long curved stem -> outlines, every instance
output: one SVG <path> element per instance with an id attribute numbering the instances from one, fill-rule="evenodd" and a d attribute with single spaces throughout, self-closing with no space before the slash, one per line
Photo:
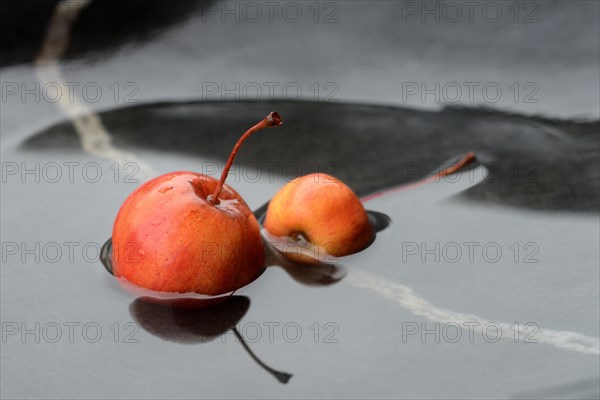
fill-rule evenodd
<path id="1" fill-rule="evenodd" d="M 211 204 L 218 204 L 218 196 L 220 195 L 222 188 L 234 159 L 240 147 L 247 138 L 254 133 L 266 127 L 276 127 L 282 124 L 280 115 L 276 112 L 271 112 L 261 121 L 246 131 L 240 138 L 235 145 L 229 157 L 222 174 L 220 180 L 215 189 L 212 195 L 209 196 L 207 200 Z"/>

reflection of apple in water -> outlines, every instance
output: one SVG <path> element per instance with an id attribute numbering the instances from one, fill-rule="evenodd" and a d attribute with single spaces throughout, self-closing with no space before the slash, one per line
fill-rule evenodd
<path id="1" fill-rule="evenodd" d="M 347 275 L 347 268 L 339 263 L 331 264 L 320 264 L 316 263 L 312 265 L 308 265 L 296 262 L 291 259 L 284 253 L 279 252 L 272 245 L 272 243 L 267 242 L 266 245 L 267 260 L 266 264 L 270 267 L 280 267 L 293 279 L 299 283 L 308 286 L 328 286 L 336 283 L 342 280 Z"/>
<path id="2" fill-rule="evenodd" d="M 134 320 L 144 329 L 153 335 L 167 341 L 185 344 L 193 344 L 209 342 L 224 334 L 231 329 L 253 360 L 282 383 L 287 383 L 293 375 L 275 370 L 267 365 L 255 355 L 235 326 L 246 314 L 250 305 L 250 298 L 243 296 L 231 296 L 226 301 L 208 308 L 200 309 L 182 309 L 166 305 L 149 302 L 143 298 L 136 299 L 130 306 L 130 313 Z"/>
<path id="3" fill-rule="evenodd" d="M 238 193 L 224 183 L 233 160 L 242 143 L 253 133 L 265 127 L 274 127 L 282 124 L 278 113 L 272 113 L 247 131 L 237 142 L 228 160 L 220 180 L 195 172 L 173 172 L 154 178 L 138 188 L 125 200 L 115 220 L 112 239 L 115 252 L 113 259 L 113 274 L 141 287 L 160 292 L 193 292 L 208 295 L 217 295 L 235 290 L 248 284 L 258 276 L 263 267 L 265 257 L 258 224 L 250 209 Z"/>
<path id="4" fill-rule="evenodd" d="M 130 306 L 130 313 L 137 323 L 144 329 L 153 335 L 167 341 L 185 344 L 205 343 L 214 340 L 232 328 L 244 317 L 250 306 L 250 301 L 249 297 L 233 295 L 225 302 L 213 306 L 209 309 L 189 310 L 151 303 L 143 298 L 136 299 Z"/>

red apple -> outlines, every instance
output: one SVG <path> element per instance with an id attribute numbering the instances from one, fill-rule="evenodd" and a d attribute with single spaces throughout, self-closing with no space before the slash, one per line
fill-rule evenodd
<path id="1" fill-rule="evenodd" d="M 217 295 L 235 290 L 248 284 L 258 276 L 264 267 L 265 257 L 258 224 L 252 212 L 239 194 L 224 183 L 233 160 L 242 143 L 253 133 L 263 128 L 277 126 L 282 123 L 277 113 L 272 113 L 247 131 L 237 142 L 226 165 L 220 180 L 198 173 L 183 171 L 170 173 L 154 178 L 138 188 L 125 200 L 115 220 L 112 238 L 114 251 L 113 262 L 113 274 L 141 287 L 155 291 L 184 293 L 191 292 L 208 295 Z"/>
<path id="2" fill-rule="evenodd" d="M 323 262 L 327 256 L 339 257 L 355 253 L 364 249 L 373 241 L 374 231 L 361 201 L 350 188 L 338 179 L 323 173 L 316 173 L 303 176 L 286 184 L 273 198 L 269 205 L 265 219 L 264 226 L 268 233 L 274 237 L 303 238 L 313 246 L 310 251 L 299 252 L 291 246 L 284 253 L 290 258 L 296 261 L 306 263 Z"/>

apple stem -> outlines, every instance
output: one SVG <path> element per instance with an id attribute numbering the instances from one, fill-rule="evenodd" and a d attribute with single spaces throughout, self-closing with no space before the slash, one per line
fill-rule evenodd
<path id="1" fill-rule="evenodd" d="M 222 174 L 220 180 L 215 189 L 212 195 L 208 196 L 207 201 L 211 204 L 218 204 L 219 200 L 218 199 L 232 163 L 240 147 L 247 138 L 254 133 L 266 127 L 276 127 L 282 125 L 281 116 L 276 112 L 271 112 L 261 121 L 246 131 L 240 138 L 235 145 L 229 157 Z"/>
<path id="2" fill-rule="evenodd" d="M 470 151 L 465 155 L 457 162 L 449 167 L 426 179 L 425 183 L 436 180 L 438 180 L 446 176 L 454 173 L 475 159 L 476 157 L 474 152 Z"/>
<path id="3" fill-rule="evenodd" d="M 457 162 L 449 167 L 419 182 L 411 183 L 394 188 L 375 193 L 361 198 L 362 203 L 366 202 L 390 192 L 396 192 L 394 191 L 404 190 L 415 187 L 438 180 L 457 171 L 472 161 L 476 159 L 476 154 L 471 151 L 465 155 Z"/>

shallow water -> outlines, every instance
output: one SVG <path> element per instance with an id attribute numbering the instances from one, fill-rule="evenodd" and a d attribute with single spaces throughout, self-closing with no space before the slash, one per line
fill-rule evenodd
<path id="1" fill-rule="evenodd" d="M 542 176 L 559 176 L 577 168 L 578 159 L 558 166 L 560 175 L 541 169 L 543 186 L 520 181 L 490 180 L 490 163 L 503 155 L 483 152 L 481 164 L 440 181 L 389 192 L 365 202 L 368 209 L 388 215 L 392 220 L 367 250 L 320 268 L 283 265 L 268 267 L 262 276 L 221 306 L 220 313 L 184 312 L 148 306 L 120 289 L 98 260 L 98 251 L 110 233 L 118 207 L 143 178 L 133 182 L 125 179 L 130 171 L 79 150 L 71 127 L 64 124 L 42 131 L 28 142 L 2 149 L 3 160 L 42 164 L 79 162 L 79 169 L 70 183 L 65 172 L 56 182 L 27 175 L 8 176 L 1 195 L 3 208 L 2 241 L 47 249 L 38 259 L 24 251 L 4 252 L 2 279 L 2 322 L 20 330 L 7 336 L 2 348 L 4 393 L 17 393 L 34 378 L 40 395 L 79 398 L 89 396 L 184 397 L 373 397 L 481 397 L 482 390 L 494 397 L 547 392 L 552 385 L 572 393 L 595 393 L 598 388 L 589 382 L 598 375 L 598 278 L 598 215 L 592 211 L 581 213 L 562 188 L 553 186 Z M 252 159 L 280 162 L 281 153 L 302 170 L 313 160 L 304 155 L 323 152 L 336 162 L 345 182 L 363 195 L 421 178 L 400 173 L 401 160 L 369 163 L 369 169 L 382 171 L 378 181 L 353 167 L 354 157 L 364 147 L 357 132 L 337 147 L 305 139 L 325 135 L 291 117 L 292 135 L 269 145 L 270 132 L 242 149 L 237 178 L 230 182 L 260 215 L 260 207 L 290 178 L 280 174 L 263 174 L 256 182 L 243 172 Z M 202 172 L 222 163 L 224 155 L 233 144 L 237 122 L 223 135 L 196 128 L 188 144 L 161 149 L 155 120 L 133 118 L 140 109 L 131 109 L 132 123 L 114 116 L 115 146 L 129 150 L 159 173 L 184 169 Z M 396 123 L 380 126 L 378 136 L 395 149 L 400 138 L 424 153 L 436 136 L 398 133 Z M 143 108 L 145 114 L 159 118 L 176 114 L 188 123 L 201 105 L 172 105 Z M 433 155 L 428 159 L 441 163 L 461 155 L 470 139 L 466 133 Z M 550 158 L 562 146 L 532 146 L 509 161 Z M 91 162 L 99 164 L 102 177 L 95 183 L 80 171 Z M 571 181 L 571 186 L 577 193 L 596 193 L 590 179 Z M 229 114 L 234 104 L 212 104 L 203 115 Z M 349 128 L 337 118 L 325 125 L 334 137 Z M 246 113 L 262 115 L 263 109 L 277 104 L 243 104 Z M 395 114 L 395 109 L 361 106 L 367 115 Z M 485 117 L 460 112 L 452 116 L 467 125 L 471 117 L 485 123 Z M 311 105 L 281 103 L 299 114 L 315 108 Z M 145 140 L 126 140 L 141 129 L 149 133 Z M 34 333 L 22 335 L 23 327 L 32 330 L 39 321 L 39 344 Z M 52 344 L 54 324 L 61 327 L 62 337 Z M 56 243 L 63 254 L 54 260 L 51 243 Z M 413 118 L 431 123 L 431 115 L 416 113 Z M 70 322 L 75 322 L 72 343 L 67 335 Z M 67 395 L 62 377 L 68 372 L 70 383 Z M 76 242 L 72 259 L 68 257 L 69 242 Z M 566 141 L 576 148 L 579 140 L 573 136 Z M 213 148 L 226 149 L 209 155 Z M 481 143 L 495 138 L 493 132 Z M 94 342 L 97 326 L 101 336 Z"/>

